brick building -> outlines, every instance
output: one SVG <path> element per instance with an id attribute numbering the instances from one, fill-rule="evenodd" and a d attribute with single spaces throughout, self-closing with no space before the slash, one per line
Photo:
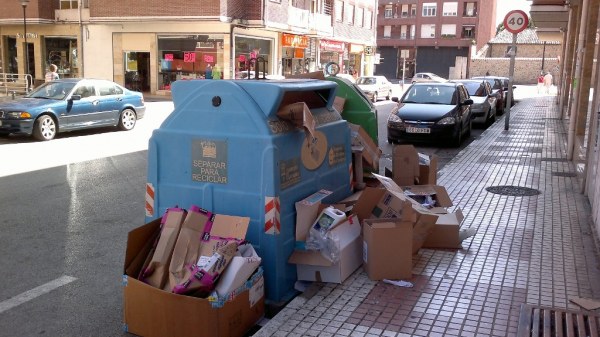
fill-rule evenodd
<path id="1" fill-rule="evenodd" d="M 240 72 L 255 67 L 258 59 L 267 74 L 284 75 L 321 69 L 326 62 L 334 61 L 340 64 L 343 72 L 356 71 L 360 74 L 371 74 L 373 62 L 368 52 L 375 43 L 375 20 L 376 0 L 201 0 L 190 1 L 174 0 L 167 2 L 155 0 L 138 1 L 132 0 L 29 0 L 23 12 L 22 0 L 6 0 L 0 15 L 0 73 L 30 73 L 37 82 L 42 80 L 47 67 L 51 63 L 58 65 L 60 77 L 90 77 L 110 79 L 127 86 L 153 93 L 168 92 L 172 81 L 179 79 L 202 78 L 220 68 L 223 78 L 233 78 Z"/>
<path id="2" fill-rule="evenodd" d="M 381 62 L 376 67 L 375 73 L 386 76 L 391 79 L 402 78 L 403 69 L 405 78 L 411 78 L 415 72 L 433 72 L 446 78 L 452 72 L 467 74 L 469 56 L 471 47 L 481 48 L 495 35 L 496 25 L 496 0 L 397 0 L 395 1 L 379 1 L 377 21 L 377 44 Z"/>

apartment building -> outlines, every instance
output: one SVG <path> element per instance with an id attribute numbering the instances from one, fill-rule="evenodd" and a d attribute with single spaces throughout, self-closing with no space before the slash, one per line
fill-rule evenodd
<path id="1" fill-rule="evenodd" d="M 138 1 L 134 0 L 6 0 L 0 16 L 0 73 L 29 73 L 38 82 L 42 81 L 45 72 L 50 63 L 58 65 L 60 77 L 89 77 L 110 79 L 127 86 L 153 93 L 169 92 L 172 81 L 180 79 L 203 78 L 210 74 L 221 73 L 223 79 L 234 78 L 243 71 L 256 70 L 269 74 L 286 75 L 318 70 L 331 61 L 338 62 L 343 72 L 372 73 L 374 56 L 370 52 L 375 46 L 375 24 L 376 0 L 174 0 L 167 2 L 155 0 Z"/>
<path id="2" fill-rule="evenodd" d="M 377 26 L 377 50 L 382 60 L 376 67 L 376 73 L 392 79 L 405 77 L 410 78 L 417 72 L 432 72 L 444 77 L 466 77 L 471 48 L 481 49 L 495 34 L 496 26 L 496 0 L 380 0 L 378 5 Z"/>

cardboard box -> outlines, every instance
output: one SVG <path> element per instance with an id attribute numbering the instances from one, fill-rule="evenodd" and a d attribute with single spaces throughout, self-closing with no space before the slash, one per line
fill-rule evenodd
<path id="1" fill-rule="evenodd" d="M 386 219 L 366 219 L 363 223 L 363 264 L 368 276 L 372 280 L 378 280 L 389 279 L 393 280 L 408 279 L 412 277 L 412 260 L 413 250 L 412 246 L 413 236 L 413 223 L 396 218 L 388 218 Z"/>
<path id="2" fill-rule="evenodd" d="M 476 234 L 476 230 L 472 229 L 461 230 L 460 225 L 464 217 L 461 210 L 457 209 L 455 212 L 447 214 L 440 215 L 435 225 L 427 237 L 422 246 L 422 248 L 439 248 L 462 249 L 462 242 L 466 239 Z"/>
<path id="3" fill-rule="evenodd" d="M 340 259 L 337 263 L 333 263 L 322 255 L 319 251 L 299 250 L 294 251 L 288 260 L 289 263 L 296 264 L 298 280 L 337 283 L 341 283 L 357 269 L 362 265 L 362 253 L 361 226 L 356 216 L 352 216 L 344 222 L 338 225 L 331 230 L 332 235 L 335 235 L 338 239 Z"/>
<path id="4" fill-rule="evenodd" d="M 392 152 L 392 176 L 395 182 L 401 186 L 418 184 L 419 185 L 435 185 L 437 182 L 437 155 L 428 156 L 417 152 L 413 145 L 394 145 Z"/>
<path id="5" fill-rule="evenodd" d="M 220 298 L 212 298 L 206 299 L 174 294 L 151 286 L 136 279 L 142 264 L 136 257 L 150 252 L 146 241 L 151 240 L 160 227 L 160 218 L 129 232 L 125 257 L 123 281 L 124 287 L 124 300 L 123 309 L 125 330 L 136 335 L 154 337 L 184 337 L 189 336 L 199 337 L 242 336 L 252 328 L 261 318 L 264 314 L 264 282 L 261 269 L 244 286 L 226 299 Z"/>
<path id="6" fill-rule="evenodd" d="M 348 123 L 351 131 L 351 142 L 352 146 L 356 146 L 363 147 L 362 153 L 362 157 L 369 167 L 372 167 L 375 171 L 379 171 L 379 162 L 382 152 L 378 145 L 374 142 L 366 131 L 359 125 Z"/>
<path id="7" fill-rule="evenodd" d="M 446 214 L 447 212 L 446 208 L 454 205 L 445 188 L 445 187 L 437 185 L 414 185 L 410 186 L 402 186 L 402 189 L 407 196 L 420 203 L 419 198 L 428 196 L 432 199 L 434 203 L 431 207 L 426 207 L 432 212 L 438 214 Z"/>
<path id="8" fill-rule="evenodd" d="M 332 193 L 331 191 L 325 190 L 324 189 L 314 193 L 302 200 L 295 203 L 296 213 L 296 227 L 295 231 L 296 245 L 296 249 L 304 250 L 304 244 L 310 228 L 316 219 L 319 213 L 325 206 L 321 204 L 321 201 Z"/>

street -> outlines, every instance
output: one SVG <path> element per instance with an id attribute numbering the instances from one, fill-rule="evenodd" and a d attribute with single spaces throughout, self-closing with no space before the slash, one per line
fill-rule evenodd
<path id="1" fill-rule="evenodd" d="M 3 274 L 0 290 L 0 336 L 123 336 L 122 323 L 122 266 L 128 231 L 143 224 L 148 138 L 174 108 L 172 102 L 149 102 L 145 119 L 139 120 L 133 131 L 98 130 L 63 134 L 56 139 L 46 142 L 37 142 L 25 137 L 0 138 L 0 202 L 2 209 L 0 247 L 3 257 L 0 264 Z M 390 101 L 377 101 L 379 128 L 379 143 L 385 158 L 389 158 L 391 147 L 387 142 L 385 127 L 387 116 L 394 103 Z M 458 154 L 461 149 L 418 146 L 420 152 L 438 155 L 440 168 Z M 473 138 L 463 143 L 463 148 L 485 130 L 474 129 Z"/>

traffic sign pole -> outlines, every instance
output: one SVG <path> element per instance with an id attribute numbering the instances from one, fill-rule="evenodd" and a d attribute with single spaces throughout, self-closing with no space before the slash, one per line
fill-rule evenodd
<path id="1" fill-rule="evenodd" d="M 514 70 L 516 53 L 517 35 L 527 27 L 529 23 L 528 17 L 526 13 L 520 10 L 513 10 L 506 14 L 503 22 L 505 29 L 513 34 L 513 39 L 511 48 L 509 52 L 510 57 L 508 90 L 505 109 L 505 130 L 509 130 L 510 111 L 513 97 L 513 92 Z"/>

